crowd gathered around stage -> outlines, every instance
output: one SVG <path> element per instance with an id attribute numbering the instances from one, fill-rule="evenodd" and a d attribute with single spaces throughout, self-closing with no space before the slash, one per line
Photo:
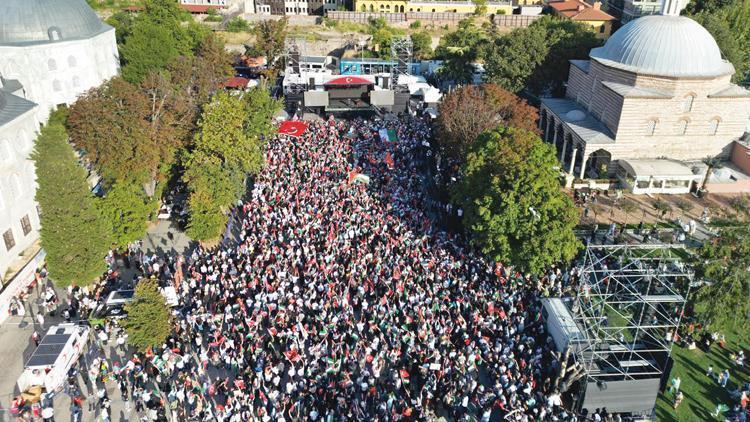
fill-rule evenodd
<path id="1" fill-rule="evenodd" d="M 423 168 L 430 157 L 430 124 L 415 117 L 388 121 L 330 120 L 311 123 L 301 138 L 277 136 L 268 143 L 265 168 L 256 177 L 248 198 L 237 206 L 225 240 L 212 252 L 197 248 L 185 257 L 142 255 L 137 259 L 146 277 L 156 277 L 162 287 L 173 286 L 179 298 L 173 333 L 162 346 L 145 354 L 125 355 L 117 362 L 96 361 L 87 371 L 93 380 L 115 382 L 124 396 L 150 419 L 240 421 L 424 420 L 438 415 L 453 420 L 581 420 L 564 409 L 554 381 L 561 365 L 542 322 L 540 297 L 560 294 L 576 283 L 576 272 L 553 268 L 543 277 L 527 277 L 506 266 L 483 259 L 466 246 L 461 235 L 441 229 L 425 192 Z M 102 343 L 125 342 L 120 330 L 111 326 L 98 337 Z M 105 391 L 98 390 L 99 407 L 109 406 Z"/>
<path id="2" fill-rule="evenodd" d="M 559 367 L 544 331 L 538 298 L 542 289 L 562 289 L 569 276 L 559 273 L 534 281 L 471 253 L 455 235 L 438 230 L 425 210 L 421 171 L 431 132 L 428 123 L 415 119 L 388 122 L 359 120 L 349 123 L 331 120 L 312 123 L 302 138 L 276 138 L 267 146 L 267 165 L 256 179 L 249 199 L 237 209 L 238 242 L 228 240 L 216 252 L 194 251 L 178 279 L 163 276 L 170 266 L 161 266 L 162 283 L 175 283 L 182 305 L 179 325 L 164 347 L 178 355 L 170 367 L 170 386 L 165 388 L 170 411 L 181 420 L 215 418 L 219 420 L 417 420 L 439 411 L 454 419 L 472 416 L 486 421 L 494 414 L 527 421 L 565 416 L 553 381 Z M 391 129 L 391 136 L 383 136 L 382 128 Z"/>

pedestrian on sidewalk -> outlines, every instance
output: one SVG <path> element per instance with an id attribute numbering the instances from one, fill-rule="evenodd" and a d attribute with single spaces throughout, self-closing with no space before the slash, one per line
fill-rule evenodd
<path id="1" fill-rule="evenodd" d="M 40 343 L 40 337 L 39 333 L 35 330 L 33 333 L 31 338 L 35 345 L 35 347 L 38 347 Z"/>

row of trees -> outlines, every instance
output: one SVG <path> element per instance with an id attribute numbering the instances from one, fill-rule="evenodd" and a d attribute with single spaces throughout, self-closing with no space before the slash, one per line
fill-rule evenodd
<path id="1" fill-rule="evenodd" d="M 142 237 L 149 221 L 154 215 L 166 181 L 180 169 L 191 149 L 202 109 L 223 80 L 232 74 L 231 59 L 224 51 L 224 45 L 204 28 L 184 22 L 184 14 L 175 2 L 168 0 L 147 0 L 144 11 L 136 15 L 118 14 L 109 19 L 118 29 L 117 35 L 123 62 L 123 74 L 86 93 L 67 111 L 57 113 L 41 133 L 36 149 L 38 180 L 37 200 L 41 206 L 42 244 L 48 255 L 48 266 L 52 277 L 59 285 L 86 284 L 98 277 L 105 270 L 103 258 L 111 246 L 122 247 Z M 87 172 L 79 163 L 74 151 L 100 176 L 105 195 L 101 198 L 94 197 L 87 182 Z"/>
<path id="2" fill-rule="evenodd" d="M 448 170 L 450 177 L 458 181 L 449 188 L 452 202 L 464 210 L 464 226 L 471 231 L 473 244 L 494 260 L 513 264 L 525 271 L 537 273 L 555 263 L 572 260 L 580 245 L 572 230 L 578 220 L 577 212 L 571 199 L 561 191 L 554 148 L 539 138 L 536 122 L 538 117 L 537 111 L 516 95 L 493 83 L 479 86 L 467 86 L 449 93 L 441 103 L 438 121 L 438 141 L 441 153 L 451 164 Z"/>
<path id="3" fill-rule="evenodd" d="M 472 63 L 480 61 L 485 63 L 486 81 L 497 84 L 509 91 L 516 93 L 526 88 L 535 95 L 563 95 L 569 69 L 568 61 L 572 59 L 586 59 L 591 48 L 598 46 L 602 43 L 590 28 L 574 21 L 558 19 L 546 16 L 536 21 L 526 28 L 519 28 L 505 34 L 498 34 L 491 25 L 478 26 L 470 19 L 460 22 L 457 30 L 442 37 L 439 45 L 435 52 L 436 57 L 445 61 L 442 71 L 442 77 L 460 84 L 471 83 L 473 69 Z"/>
<path id="4" fill-rule="evenodd" d="M 263 166 L 263 149 L 266 140 L 273 130 L 272 116 L 281 109 L 281 102 L 271 98 L 267 89 L 261 87 L 239 96 L 218 92 L 206 106 L 198 124 L 198 130 L 191 151 L 185 155 L 186 168 L 184 177 L 190 190 L 189 206 L 190 210 L 190 219 L 187 232 L 191 238 L 206 242 L 214 241 L 221 236 L 227 223 L 229 207 L 244 194 L 247 174 L 257 174 Z"/>

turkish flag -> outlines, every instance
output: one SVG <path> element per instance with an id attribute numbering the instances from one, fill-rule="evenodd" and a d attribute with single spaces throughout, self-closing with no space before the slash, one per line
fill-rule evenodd
<path id="1" fill-rule="evenodd" d="M 278 130 L 278 134 L 282 135 L 286 135 L 294 137 L 298 137 L 302 136 L 308 127 L 307 123 L 300 121 L 285 121 L 280 125 Z"/>

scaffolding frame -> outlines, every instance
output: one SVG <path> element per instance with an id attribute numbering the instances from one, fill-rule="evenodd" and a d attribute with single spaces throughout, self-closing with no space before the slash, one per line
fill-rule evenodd
<path id="1" fill-rule="evenodd" d="M 573 358 L 582 368 L 587 381 L 601 382 L 653 378 L 660 378 L 666 370 L 671 352 L 672 341 L 680 325 L 694 272 L 675 251 L 684 249 L 683 245 L 661 244 L 642 245 L 589 245 L 584 252 L 580 275 L 579 290 L 572 308 L 574 319 L 583 333 L 585 340 L 573 353 Z M 684 297 L 679 291 L 679 286 L 685 286 Z"/>
<path id="2" fill-rule="evenodd" d="M 391 41 L 391 60 L 394 64 L 391 68 L 391 79 L 394 86 L 398 86 L 399 76 L 404 75 L 410 75 L 410 72 L 413 53 L 413 45 L 410 37 L 406 36 L 407 37 L 393 37 Z"/>

